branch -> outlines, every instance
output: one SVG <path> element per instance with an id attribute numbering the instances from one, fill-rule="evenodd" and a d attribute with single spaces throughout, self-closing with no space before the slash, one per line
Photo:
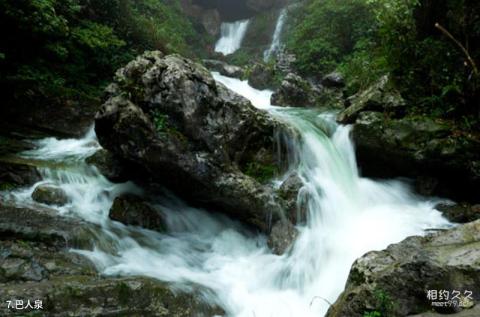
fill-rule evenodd
<path id="1" fill-rule="evenodd" d="M 310 307 L 311 307 L 315 299 L 320 299 L 326 302 L 329 306 L 333 306 L 333 304 L 331 303 L 326 299 L 322 297 L 318 296 L 314 296 L 311 301 L 310 303 Z"/>
<path id="2" fill-rule="evenodd" d="M 458 47 L 462 50 L 470 64 L 473 69 L 475 75 L 477 76 L 479 75 L 477 67 L 473 59 L 470 55 L 467 49 L 456 39 L 454 37 L 451 33 L 438 23 L 435 23 L 435 27 L 438 29 L 454 42 Z"/>

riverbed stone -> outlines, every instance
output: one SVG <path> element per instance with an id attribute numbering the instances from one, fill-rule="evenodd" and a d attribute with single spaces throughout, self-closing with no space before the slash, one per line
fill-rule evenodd
<path id="1" fill-rule="evenodd" d="M 111 181 L 114 182 L 124 182 L 128 180 L 127 165 L 126 163 L 122 161 L 110 152 L 104 149 L 101 149 L 95 153 L 91 156 L 86 159 L 86 163 L 95 166 L 101 174 Z"/>
<path id="2" fill-rule="evenodd" d="M 73 218 L 59 216 L 54 210 L 19 208 L 1 203 L 0 208 L 0 280 L 0 297 L 4 303 L 0 307 L 1 316 L 126 316 L 170 316 L 183 317 L 224 315 L 223 309 L 204 302 L 202 294 L 207 291 L 190 284 L 190 292 L 174 291 L 173 285 L 145 277 L 110 277 L 100 276 L 92 262 L 84 256 L 70 251 L 70 248 L 80 248 L 93 249 L 92 240 L 101 235 L 101 231 L 94 232 L 95 226 Z M 9 309 L 7 303 L 9 301 L 23 300 L 25 306 L 29 300 L 32 305 L 36 302 L 42 305 L 41 311 L 29 308 L 20 311 Z M 80 232 L 89 232 L 83 235 L 89 244 L 80 244 L 76 242 Z M 96 240 L 96 246 L 102 248 L 107 246 Z"/>
<path id="3" fill-rule="evenodd" d="M 53 205 L 62 206 L 68 203 L 69 199 L 67 195 L 63 189 L 54 185 L 50 184 L 41 184 L 36 187 L 32 194 L 32 199 L 38 202 L 49 205 Z"/>
<path id="4" fill-rule="evenodd" d="M 449 203 L 451 204 L 443 203 L 439 204 L 435 206 L 436 209 L 442 212 L 445 217 L 449 220 L 456 223 L 465 223 L 474 221 L 480 219 L 480 204 L 473 205 L 465 202 L 460 203 Z"/>
<path id="5" fill-rule="evenodd" d="M 243 78 L 245 71 L 242 67 L 237 66 L 228 64 L 222 61 L 207 59 L 208 60 L 203 60 L 204 65 L 209 69 L 213 71 L 219 72 L 220 74 L 228 77 L 237 78 Z"/>
<path id="6" fill-rule="evenodd" d="M 115 198 L 109 213 L 110 219 L 118 221 L 127 225 L 141 226 L 141 227 L 153 230 L 164 231 L 166 227 L 162 216 L 160 212 L 142 198 L 135 195 L 127 194 Z"/>
<path id="7" fill-rule="evenodd" d="M 292 246 L 299 234 L 298 230 L 293 225 L 290 221 L 278 221 L 273 227 L 267 242 L 274 254 L 281 255 L 288 251 Z"/>

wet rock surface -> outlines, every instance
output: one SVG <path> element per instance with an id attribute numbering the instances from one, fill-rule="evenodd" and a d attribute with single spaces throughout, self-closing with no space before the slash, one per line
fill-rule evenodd
<path id="1" fill-rule="evenodd" d="M 245 74 L 245 70 L 241 67 L 233 65 L 230 65 L 224 62 L 216 60 L 204 60 L 203 62 L 206 67 L 210 70 L 212 71 L 216 71 L 225 76 L 235 78 L 243 78 L 244 74 Z"/>
<path id="2" fill-rule="evenodd" d="M 480 204 L 473 205 L 468 203 L 448 204 L 443 203 L 436 206 L 435 208 L 443 213 L 444 216 L 451 221 L 457 223 L 465 223 L 474 221 L 480 219 Z"/>
<path id="3" fill-rule="evenodd" d="M 444 314 L 462 312 L 459 316 L 474 316 L 469 309 L 480 300 L 480 247 L 480 222 L 476 221 L 445 231 L 440 231 L 424 237 L 410 237 L 400 243 L 389 246 L 386 250 L 370 252 L 359 259 L 352 266 L 345 290 L 328 312 L 327 316 L 362 316 L 367 312 L 381 311 L 389 316 L 405 316 L 419 314 L 423 316 L 430 316 L 428 312 L 433 311 Z M 456 305 L 443 307 L 432 303 L 436 298 L 427 298 L 428 290 L 447 290 L 452 297 L 453 291 L 461 292 Z M 459 307 L 458 300 L 464 301 L 465 309 Z M 478 311 L 477 304 L 474 311 Z"/>
<path id="4" fill-rule="evenodd" d="M 479 197 L 480 173 L 480 143 L 472 137 L 461 135 L 456 135 L 453 128 L 445 123 L 426 118 L 407 117 L 400 119 L 381 119 L 378 115 L 374 120 L 360 121 L 355 124 L 351 135 L 356 145 L 357 158 L 362 174 L 368 177 L 392 177 L 405 176 L 417 179 L 420 183 L 429 178 L 430 184 L 422 191 L 426 194 L 443 196 L 459 200 L 476 201 Z"/>
<path id="5" fill-rule="evenodd" d="M 0 307 L 0 315 L 5 316 L 173 316 L 183 317 L 223 315 L 223 311 L 217 307 L 212 307 L 201 301 L 200 290 L 193 290 L 190 294 L 172 291 L 171 285 L 148 278 L 140 277 L 129 277 L 121 278 L 100 276 L 91 262 L 86 258 L 69 250 L 69 248 L 93 249 L 92 238 L 98 228 L 78 220 L 58 216 L 53 210 L 30 209 L 7 206 L 2 202 L 0 206 L 0 297 L 4 302 Z M 15 300 L 21 300 L 26 307 L 28 300 L 33 308 L 36 301 L 40 301 L 43 309 L 27 308 L 20 310 L 9 309 L 7 301 L 11 300 L 15 306 Z"/>
<path id="6" fill-rule="evenodd" d="M 162 216 L 158 210 L 157 210 L 139 196 L 131 195 L 121 195 L 123 196 L 116 197 L 110 210 L 109 216 L 111 220 L 115 220 L 128 225 L 140 226 L 144 228 L 160 231 L 163 231 L 166 227 Z"/>
<path id="7" fill-rule="evenodd" d="M 86 163 L 95 166 L 99 172 L 112 182 L 123 182 L 128 180 L 128 168 L 127 164 L 115 156 L 107 150 L 101 149 L 91 156 L 86 159 Z"/>
<path id="8" fill-rule="evenodd" d="M 281 255 L 288 251 L 292 246 L 299 234 L 298 230 L 293 226 L 291 222 L 287 221 L 278 221 L 273 227 L 267 242 L 269 246 L 274 254 Z"/>
<path id="9" fill-rule="evenodd" d="M 293 173 L 287 177 L 278 190 L 278 194 L 286 202 L 285 209 L 287 218 L 294 224 L 301 224 L 306 222 L 306 206 L 298 204 L 300 191 L 304 185 L 302 180 L 297 173 Z"/>
<path id="10" fill-rule="evenodd" d="M 273 87 L 274 83 L 274 76 L 275 76 L 273 68 L 271 68 L 264 64 L 256 63 L 251 68 L 249 72 L 248 78 L 248 82 L 250 86 L 259 90 L 263 90 L 268 89 Z"/>
<path id="11" fill-rule="evenodd" d="M 205 205 L 211 205 L 262 230 L 268 230 L 268 219 L 279 217 L 275 213 L 282 209 L 275 201 L 272 188 L 261 184 L 258 179 L 246 175 L 253 163 L 261 156 L 262 165 L 258 168 L 262 173 L 275 170 L 274 146 L 273 135 L 276 130 L 282 128 L 282 124 L 272 119 L 265 113 L 254 108 L 249 101 L 216 83 L 207 70 L 200 65 L 176 55 L 164 56 L 159 52 L 147 52 L 117 72 L 115 81 L 107 90 L 108 96 L 96 120 L 96 131 L 100 142 L 104 147 L 123 159 L 141 166 L 153 182 L 160 182 L 191 201 Z"/>
<path id="12" fill-rule="evenodd" d="M 41 184 L 36 187 L 32 194 L 32 198 L 33 200 L 44 204 L 62 206 L 68 203 L 69 200 L 64 190 L 59 187 L 49 184 Z"/>
<path id="13" fill-rule="evenodd" d="M 345 101 L 343 95 L 342 86 L 331 85 L 327 87 L 309 81 L 294 73 L 289 73 L 284 78 L 279 88 L 272 94 L 271 103 L 278 106 L 301 107 L 320 107 L 339 108 L 343 109 Z"/>

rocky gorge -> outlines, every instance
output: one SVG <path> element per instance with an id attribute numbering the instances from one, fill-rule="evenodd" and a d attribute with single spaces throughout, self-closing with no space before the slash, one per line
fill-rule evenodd
<path id="1" fill-rule="evenodd" d="M 176 53 L 147 50 L 120 66 L 99 99 L 83 109 L 66 106 L 54 112 L 31 111 L 25 124 L 20 121 L 5 122 L 0 129 L 0 301 L 0 316 L 312 316 L 409 317 L 478 316 L 480 295 L 480 200 L 480 142 L 477 134 L 459 125 L 459 121 L 413 113 L 412 105 L 391 74 L 385 74 L 351 94 L 351 79 L 340 70 L 307 76 L 297 67 L 296 58 L 283 49 L 273 50 L 273 58 L 239 63 L 236 55 L 259 43 L 255 56 L 260 56 L 274 39 L 286 1 L 240 1 L 235 4 L 195 0 L 179 2 L 187 15 L 213 38 L 223 37 L 220 24 L 250 19 L 242 47 L 229 56 L 211 52 L 207 59 L 192 59 Z M 263 26 L 266 36 L 255 31 Z"/>

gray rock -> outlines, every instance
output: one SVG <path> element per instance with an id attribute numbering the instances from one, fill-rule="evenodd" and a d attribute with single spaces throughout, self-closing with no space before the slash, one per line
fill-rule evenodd
<path id="1" fill-rule="evenodd" d="M 116 197 L 110 210 L 109 215 L 110 218 L 128 225 L 140 226 L 149 229 L 160 231 L 164 231 L 166 227 L 163 218 L 159 211 L 158 211 L 140 197 L 132 195 L 122 195 L 124 196 Z"/>
<path id="2" fill-rule="evenodd" d="M 271 248 L 274 254 L 281 255 L 288 251 L 295 241 L 298 235 L 298 230 L 294 227 L 292 223 L 288 221 L 278 221 L 273 227 L 267 242 L 269 247 Z"/>
<path id="3" fill-rule="evenodd" d="M 271 88 L 274 86 L 274 76 L 275 76 L 273 68 L 271 68 L 264 64 L 257 63 L 249 70 L 248 81 L 249 85 L 256 89 L 263 90 Z"/>
<path id="4" fill-rule="evenodd" d="M 449 204 L 441 203 L 443 204 L 438 204 L 435 208 L 443 213 L 444 216 L 451 221 L 457 223 L 465 223 L 474 221 L 480 219 L 480 204 L 473 205 L 468 203 Z"/>
<path id="5" fill-rule="evenodd" d="M 287 218 L 294 224 L 298 224 L 306 222 L 306 206 L 302 205 L 298 206 L 298 198 L 299 192 L 303 186 L 303 182 L 297 173 L 293 173 L 283 182 L 278 191 L 279 196 L 286 202 L 285 209 Z"/>
<path id="6" fill-rule="evenodd" d="M 238 66 L 230 65 L 224 62 L 216 60 L 203 60 L 204 65 L 209 69 L 213 71 L 216 71 L 225 76 L 235 78 L 243 78 L 243 77 L 245 73 L 244 69 Z"/>
<path id="7" fill-rule="evenodd" d="M 92 225 L 70 218 L 58 216 L 53 210 L 21 209 L 0 204 L 0 284 L 0 297 L 4 301 L 24 300 L 24 306 L 29 299 L 33 305 L 36 300 L 41 300 L 43 308 L 40 312 L 26 309 L 20 311 L 21 315 L 64 317 L 62 316 L 175 316 L 180 317 L 224 315 L 223 309 L 204 303 L 202 295 L 205 291 L 193 285 L 191 293 L 183 293 L 172 290 L 169 284 L 148 278 L 136 277 L 114 278 L 106 278 L 99 275 L 90 261 L 82 256 L 69 251 L 69 247 L 93 249 L 93 240 L 97 240 L 95 244 L 102 249 L 109 248 L 105 244 L 105 237 L 98 232 L 91 231 Z M 19 311 L 11 311 L 5 303 L 0 308 L 0 316 L 16 315 Z M 88 244 L 69 243 L 78 238 L 79 232 L 87 232 L 83 238 Z"/>
<path id="8" fill-rule="evenodd" d="M 53 205 L 62 206 L 68 203 L 69 199 L 64 190 L 59 187 L 53 185 L 47 184 L 43 184 L 36 187 L 32 194 L 32 199 L 38 202 L 49 205 Z"/>
<path id="9" fill-rule="evenodd" d="M 356 148 L 357 159 L 363 175 L 369 177 L 394 177 L 403 176 L 417 179 L 417 188 L 426 194 L 443 196 L 458 200 L 477 201 L 479 196 L 480 176 L 480 144 L 471 138 L 454 134 L 454 127 L 426 118 L 421 117 L 409 118 L 405 117 L 401 119 L 363 120 L 354 125 L 352 135 Z M 421 184 L 422 179 L 426 180 L 430 179 L 434 180 L 429 190 Z"/>
<path id="10" fill-rule="evenodd" d="M 329 74 L 328 74 L 322 78 L 322 85 L 326 87 L 332 88 L 341 88 L 345 87 L 345 81 L 343 75 L 337 72 L 333 72 Z"/>
<path id="11" fill-rule="evenodd" d="M 91 240 L 91 235 L 97 231 L 97 227 L 72 218 L 60 217 L 55 210 L 44 208 L 30 209 L 7 206 L 2 202 L 0 205 L 0 236 L 6 236 L 20 240 L 24 240 L 40 242 L 46 245 L 53 246 L 60 248 L 67 247 L 76 248 L 87 248 L 92 247 Z"/>
<path id="12" fill-rule="evenodd" d="M 385 75 L 379 81 L 363 91 L 358 92 L 356 95 L 352 96 L 348 99 L 350 106 L 339 114 L 336 120 L 341 123 L 354 123 L 360 113 L 364 111 L 381 111 L 390 113 L 396 116 L 403 114 L 405 110 L 406 103 L 399 93 L 394 87 L 389 76 Z"/>
<path id="13" fill-rule="evenodd" d="M 480 250 L 478 246 L 480 242 L 480 222 L 476 221 L 447 231 L 442 231 L 423 237 L 410 237 L 400 243 L 389 246 L 386 250 L 367 253 L 353 264 L 346 286 L 345 290 L 328 312 L 327 317 L 348 316 L 364 316 L 365 312 L 379 311 L 382 315 L 395 316 L 403 316 L 426 313 L 433 310 L 439 313 L 454 313 L 463 310 L 458 307 L 440 307 L 432 305 L 432 301 L 427 296 L 428 290 L 448 290 L 452 296 L 453 290 L 458 290 L 464 296 L 466 290 L 472 292 L 473 302 L 469 306 L 480 299 Z"/>
<path id="14" fill-rule="evenodd" d="M 0 162 L 0 191 L 5 190 L 10 190 L 19 187 L 25 186 L 32 185 L 37 182 L 41 179 L 40 175 L 34 166 L 27 165 L 21 162 L 16 162 L 8 161 L 6 162 Z"/>
<path id="15" fill-rule="evenodd" d="M 299 76 L 293 73 L 289 73 L 283 80 L 278 90 L 274 92 L 271 98 L 271 104 L 279 106 L 306 107 L 313 107 L 315 104 L 315 87 L 305 80 Z"/>
<path id="16" fill-rule="evenodd" d="M 274 154 L 274 132 L 278 129 L 283 129 L 283 125 L 263 112 L 254 108 L 249 101 L 215 82 L 208 71 L 203 66 L 176 55 L 164 56 L 157 52 L 147 52 L 118 71 L 114 83 L 108 87 L 106 100 L 96 118 L 96 132 L 102 146 L 121 158 L 134 163 L 144 169 L 154 182 L 161 183 L 194 202 L 211 205 L 235 217 L 268 232 L 269 218 L 278 219 L 277 211 L 281 209 L 275 199 L 275 194 L 270 186 L 260 184 L 256 179 L 245 175 L 261 153 L 264 171 L 277 169 Z"/>
<path id="17" fill-rule="evenodd" d="M 341 89 L 331 88 L 320 86 L 304 79 L 298 75 L 293 73 L 289 73 L 284 78 L 279 88 L 272 94 L 271 103 L 278 106 L 303 107 L 318 107 L 339 108 L 343 109 L 345 101 L 343 97 L 343 93 Z"/>
<path id="18" fill-rule="evenodd" d="M 112 182 L 123 182 L 128 180 L 127 173 L 123 163 L 111 153 L 105 149 L 101 149 L 91 156 L 86 159 L 86 163 L 95 166 L 99 172 Z"/>

